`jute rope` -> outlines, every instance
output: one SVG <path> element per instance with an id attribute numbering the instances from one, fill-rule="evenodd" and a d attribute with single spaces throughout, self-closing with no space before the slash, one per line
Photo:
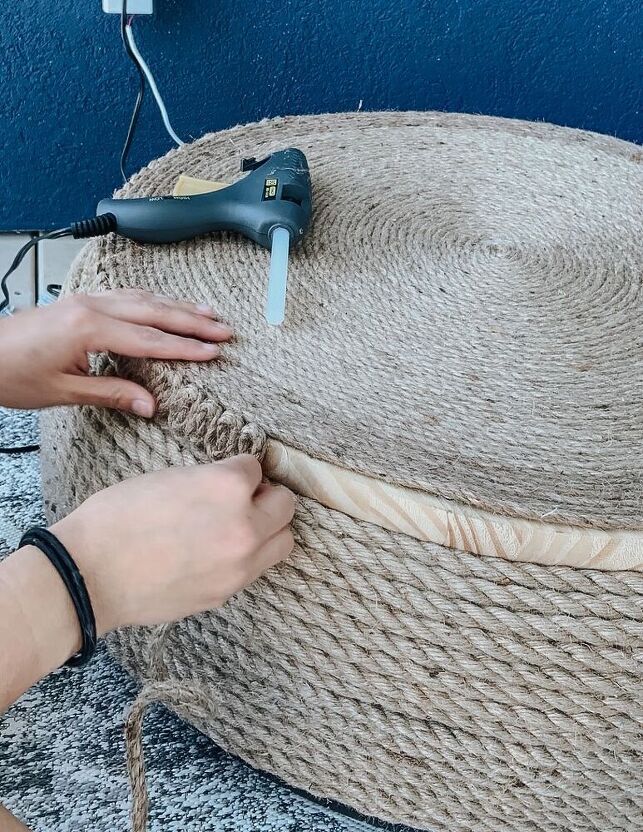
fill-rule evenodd
<path id="1" fill-rule="evenodd" d="M 640 152 L 627 143 L 555 127 L 460 116 L 388 113 L 277 120 L 206 138 L 160 159 L 133 180 L 129 193 L 170 193 L 177 174 L 224 180 L 231 177 L 233 144 L 247 156 L 292 143 L 311 158 L 317 208 L 312 234 L 293 260 L 287 326 L 276 332 L 261 324 L 267 255 L 239 239 L 219 236 L 171 247 L 142 247 L 110 239 L 93 244 L 76 265 L 68 289 L 81 292 L 127 284 L 214 302 L 240 333 L 223 366 L 207 368 L 100 357 L 95 371 L 141 378 L 159 397 L 160 414 L 152 423 L 89 408 L 53 411 L 43 420 L 47 511 L 55 517 L 104 486 L 144 471 L 217 459 L 242 451 L 264 458 L 269 438 L 345 468 L 492 512 L 600 529 L 641 529 L 642 460 L 641 279 Z M 301 497 L 295 520 L 294 556 L 219 610 L 160 628 L 119 631 L 109 641 L 114 654 L 144 685 L 126 723 L 135 832 L 146 830 L 148 812 L 141 731 L 147 707 L 162 702 L 230 751 L 298 786 L 386 820 L 448 832 L 630 832 L 643 829 L 643 573 L 542 566 L 459 552 L 360 520 Z"/>

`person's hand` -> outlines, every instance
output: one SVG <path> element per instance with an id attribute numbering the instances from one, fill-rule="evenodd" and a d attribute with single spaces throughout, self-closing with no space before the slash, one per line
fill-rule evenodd
<path id="1" fill-rule="evenodd" d="M 193 361 L 209 361 L 221 354 L 217 342 L 229 340 L 233 332 L 228 326 L 213 319 L 214 313 L 208 306 L 177 301 L 138 290 L 114 290 L 100 294 L 75 295 L 44 308 L 25 311 L 0 321 L 0 404 L 9 407 L 28 409 L 67 404 L 91 404 L 132 412 L 145 418 L 154 415 L 156 404 L 151 393 L 133 382 L 113 377 L 89 376 L 88 354 L 109 351 L 126 356 Z"/>
<path id="2" fill-rule="evenodd" d="M 128 480 L 96 494 L 50 529 L 70 551 L 84 578 L 94 610 L 98 636 L 120 626 L 167 623 L 218 606 L 291 553 L 294 544 L 289 525 L 294 514 L 295 498 L 285 487 L 263 483 L 260 465 L 252 456 L 239 456 L 216 464 L 171 469 Z M 0 562 L 0 713 L 37 681 L 81 649 L 81 632 L 73 603 L 59 575 L 39 549 L 27 545 Z"/>
<path id="3" fill-rule="evenodd" d="M 71 553 L 85 579 L 95 612 L 99 633 L 125 625 L 148 625 L 175 620 L 220 605 L 291 552 L 294 540 L 289 527 L 295 509 L 295 497 L 287 488 L 263 482 L 260 463 L 246 454 L 210 465 L 170 469 L 128 480 L 95 495 L 50 529 Z"/>

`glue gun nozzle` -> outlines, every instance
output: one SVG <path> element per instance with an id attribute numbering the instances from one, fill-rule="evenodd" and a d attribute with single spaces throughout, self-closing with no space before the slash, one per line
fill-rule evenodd
<path id="1" fill-rule="evenodd" d="M 288 261 L 290 238 L 290 232 L 285 227 L 276 227 L 272 234 L 272 243 L 270 267 L 265 315 L 267 323 L 274 326 L 278 326 L 284 321 L 287 289 Z"/>

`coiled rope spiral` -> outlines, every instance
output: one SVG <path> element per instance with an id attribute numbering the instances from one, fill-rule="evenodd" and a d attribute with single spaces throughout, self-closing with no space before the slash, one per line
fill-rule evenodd
<path id="1" fill-rule="evenodd" d="M 179 173 L 216 180 L 231 178 L 239 158 L 291 145 L 307 152 L 316 191 L 312 234 L 293 255 L 287 325 L 275 331 L 261 321 L 268 253 L 229 234 L 171 246 L 147 248 L 113 238 L 92 242 L 74 268 L 68 292 L 132 286 L 214 303 L 239 334 L 222 365 L 209 368 L 102 357 L 96 369 L 142 379 L 159 398 L 162 410 L 153 423 L 88 408 L 52 412 L 44 418 L 45 488 L 52 517 L 121 478 L 165 466 L 215 460 L 242 451 L 262 457 L 271 438 L 350 470 L 502 514 L 601 529 L 642 531 L 643 386 L 641 152 L 628 142 L 548 125 L 433 113 L 364 113 L 274 120 L 208 136 L 153 163 L 134 178 L 126 193 L 169 194 Z M 225 748 L 286 781 L 383 819 L 448 832 L 632 832 L 643 827 L 643 573 L 549 567 L 454 551 L 367 523 L 302 497 L 295 518 L 295 555 L 220 610 L 165 627 L 120 631 L 110 639 L 114 655 L 144 683 L 127 725 L 135 831 L 143 832 L 148 815 L 141 738 L 145 709 L 155 701 L 166 704 Z"/>

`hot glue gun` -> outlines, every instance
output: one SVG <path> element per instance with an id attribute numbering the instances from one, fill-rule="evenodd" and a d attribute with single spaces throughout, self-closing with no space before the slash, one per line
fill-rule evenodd
<path id="1" fill-rule="evenodd" d="M 141 243 L 162 243 L 177 242 L 215 231 L 238 232 L 271 251 L 266 318 L 269 324 L 278 325 L 284 321 L 289 251 L 290 245 L 301 240 L 309 227 L 312 211 L 312 192 L 307 159 L 300 150 L 289 148 L 272 154 L 260 160 L 244 159 L 241 170 L 248 174 L 233 184 L 210 182 L 181 176 L 173 195 L 126 199 L 104 199 L 98 204 L 96 216 L 32 239 L 19 251 L 9 269 L 0 281 L 0 315 L 11 310 L 8 280 L 30 250 L 41 240 L 71 236 L 77 239 L 93 237 L 113 232 Z"/>
<path id="2" fill-rule="evenodd" d="M 241 170 L 249 174 L 233 184 L 209 183 L 182 176 L 172 196 L 125 199 L 104 199 L 98 204 L 97 215 L 112 215 L 114 227 L 110 229 L 122 236 L 144 243 L 163 243 L 180 241 L 216 231 L 238 232 L 271 251 L 271 259 L 265 319 L 272 325 L 278 325 L 284 320 L 286 295 L 289 247 L 302 239 L 310 223 L 312 211 L 311 181 L 306 156 L 299 150 L 292 148 L 276 152 L 261 160 L 244 159 Z"/>

